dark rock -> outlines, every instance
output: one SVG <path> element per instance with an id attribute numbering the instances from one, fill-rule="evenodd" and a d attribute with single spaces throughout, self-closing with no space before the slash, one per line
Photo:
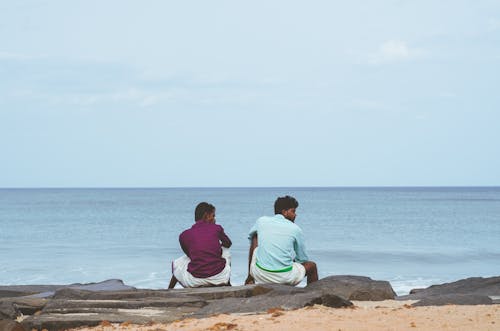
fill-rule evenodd
<path id="1" fill-rule="evenodd" d="M 351 302 L 337 296 L 329 294 L 325 294 L 320 291 L 307 291 L 309 292 L 297 293 L 292 295 L 286 294 L 276 294 L 273 292 L 263 295 L 246 298 L 230 298 L 214 301 L 194 314 L 195 317 L 202 317 L 224 313 L 257 313 L 264 312 L 272 308 L 280 308 L 286 310 L 296 309 L 317 304 L 321 304 L 336 308 L 352 306 Z"/>
<path id="2" fill-rule="evenodd" d="M 98 299 L 93 297 L 97 296 L 101 296 L 99 292 L 94 292 L 75 289 L 67 288 L 63 288 L 58 290 L 57 290 L 52 297 L 52 300 L 58 299 L 75 300 Z M 111 300 L 115 299 L 117 298 L 105 298 Z M 107 293 L 103 296 L 105 296 L 110 293 Z M 97 298 L 100 299 L 102 298 Z"/>
<path id="3" fill-rule="evenodd" d="M 383 300 L 394 299 L 396 295 L 389 282 L 373 280 L 369 277 L 355 276 L 328 276 L 305 287 L 306 290 L 321 291 L 324 293 L 339 296 L 347 300 L 374 301 L 379 301 Z"/>
<path id="4" fill-rule="evenodd" d="M 235 298 L 245 298 L 266 293 L 271 290 L 257 285 L 247 285 L 245 286 L 233 286 L 213 287 L 182 289 L 166 290 L 171 295 L 180 295 L 200 297 L 206 300 L 215 300 L 234 297 Z"/>
<path id="5" fill-rule="evenodd" d="M 36 285 L 8 290 L 26 294 L 35 292 L 37 295 L 11 297 L 0 300 L 1 312 L 11 320 L 22 313 L 26 316 L 21 323 L 26 330 L 34 329 L 61 330 L 83 326 L 97 326 L 103 321 L 114 323 L 130 322 L 140 324 L 151 322 L 168 322 L 192 316 L 205 316 L 222 312 L 227 313 L 262 312 L 271 308 L 294 309 L 316 304 L 321 304 L 331 307 L 345 307 L 353 304 L 348 301 L 331 294 L 320 291 L 283 285 L 259 285 L 169 290 L 152 290 L 131 288 L 116 280 L 92 284 L 75 284 L 68 286 L 40 286 Z"/>
<path id="6" fill-rule="evenodd" d="M 76 300 L 54 299 L 49 302 L 43 309 L 42 313 L 73 313 L 84 312 L 88 313 L 93 312 L 103 312 L 107 310 L 124 309 L 158 308 L 179 307 L 195 307 L 200 308 L 208 304 L 207 302 L 201 299 L 193 297 L 187 297 L 183 298 L 179 297 L 177 298 L 146 298 L 135 300 Z"/>
<path id="7" fill-rule="evenodd" d="M 81 284 L 79 283 L 68 285 L 24 285 L 4 286 L 0 286 L 0 298 L 11 297 L 30 296 L 40 298 L 47 298 L 52 296 L 58 290 L 65 288 L 69 288 L 90 291 L 117 291 L 132 290 L 136 288 L 124 284 L 122 280 L 116 279 L 111 279 L 96 283 Z"/>
<path id="8" fill-rule="evenodd" d="M 306 293 L 305 289 L 282 285 L 250 285 L 252 286 L 220 287 L 172 290 L 143 290 L 137 289 L 122 291 L 91 291 L 68 287 L 57 290 L 54 296 L 44 307 L 41 314 L 29 317 L 22 322 L 28 328 L 62 329 L 72 327 L 97 325 L 103 320 L 114 322 L 130 321 L 136 323 L 145 323 L 153 320 L 166 322 L 190 316 L 207 305 L 209 299 L 213 307 L 206 313 L 209 315 L 223 310 L 224 312 L 259 311 L 280 306 L 286 309 L 292 309 L 314 304 L 323 304 L 331 306 L 342 306 L 351 304 L 341 299 L 319 293 Z M 254 298 L 250 304 L 246 302 L 247 298 Z M 242 304 L 246 309 L 242 310 Z"/>
<path id="9" fill-rule="evenodd" d="M 137 298 L 151 297 L 156 296 L 168 297 L 168 291 L 141 290 L 121 291 L 109 291 L 99 292 L 70 288 L 63 288 L 58 290 L 57 290 L 53 296 L 53 299 L 81 300 L 121 300 Z"/>
<path id="10" fill-rule="evenodd" d="M 35 298 L 25 297 L 22 297 L 18 298 L 13 298 L 9 299 L 20 312 L 24 315 L 31 315 L 36 313 L 37 312 L 42 310 L 47 303 L 48 301 L 47 299 Z"/>
<path id="11" fill-rule="evenodd" d="M 1 301 L 3 302 L 0 302 L 0 318 L 5 319 L 14 319 L 19 316 L 20 316 L 20 312 L 19 311 L 14 305 L 12 302 L 5 301 Z"/>
<path id="12" fill-rule="evenodd" d="M 64 285 L 14 285 L 10 286 L 0 286 L 0 298 L 25 296 L 34 295 L 41 293 L 52 293 L 58 289 L 64 287 Z"/>
<path id="13" fill-rule="evenodd" d="M 111 279 L 100 282 L 95 283 L 79 284 L 72 284 L 67 287 L 71 288 L 89 291 L 118 291 L 133 290 L 136 288 L 125 284 L 122 280 L 118 279 Z"/>
<path id="14" fill-rule="evenodd" d="M 174 307 L 166 309 L 156 308 L 130 309 L 123 309 L 107 310 L 100 313 L 88 313 L 84 312 L 63 314 L 55 313 L 30 316 L 23 320 L 22 323 L 26 330 L 30 330 L 34 328 L 39 330 L 46 329 L 51 331 L 58 330 L 62 330 L 84 326 L 94 326 L 98 325 L 103 321 L 108 321 L 112 323 L 119 323 L 128 322 L 136 324 L 145 324 L 149 322 L 168 323 L 190 316 L 200 308 L 195 307 Z"/>
<path id="15" fill-rule="evenodd" d="M 414 289 L 410 290 L 410 294 L 415 294 L 424 290 L 426 289 L 420 288 L 416 288 L 418 289 Z"/>
<path id="16" fill-rule="evenodd" d="M 307 306 L 317 304 L 333 308 L 340 308 L 353 306 L 352 302 L 351 302 L 340 297 L 335 295 L 327 294 L 322 294 L 321 296 L 317 298 L 312 300 L 311 303 L 306 305 Z"/>
<path id="17" fill-rule="evenodd" d="M 490 296 L 500 296 L 500 277 L 495 277 L 485 278 L 479 277 L 469 278 L 450 283 L 447 283 L 439 285 L 434 285 L 424 289 L 410 292 L 410 295 L 401 296 L 396 299 L 401 300 L 416 300 L 432 296 L 450 294 L 474 294 Z"/>
<path id="18" fill-rule="evenodd" d="M 0 290 L 0 298 L 4 298 L 17 297 L 35 294 L 37 292 L 25 292 L 21 291 L 5 290 Z"/>
<path id="19" fill-rule="evenodd" d="M 492 299 L 487 296 L 483 295 L 469 294 L 446 294 L 440 295 L 426 297 L 415 303 L 411 306 L 439 306 L 451 304 L 456 305 L 489 305 L 493 304 Z"/>
<path id="20" fill-rule="evenodd" d="M 1 319 L 0 322 L 0 331 L 25 331 L 24 327 L 19 323 L 15 321 L 7 319 Z"/>
<path id="21" fill-rule="evenodd" d="M 69 288 L 58 289 L 52 298 L 57 299 L 88 300 L 119 300 L 138 299 L 156 297 L 170 298 L 179 297 L 193 297 L 202 298 L 206 300 L 214 300 L 231 297 L 248 297 L 252 296 L 256 285 L 251 286 L 221 287 L 213 287 L 186 289 L 160 290 L 145 290 L 139 289 L 123 291 L 107 291 L 93 292 L 79 289 Z"/>
<path id="22" fill-rule="evenodd" d="M 254 287 L 252 291 L 252 296 L 260 295 L 265 294 L 272 292 L 274 294 L 287 295 L 291 295 L 299 293 L 304 293 L 308 291 L 304 288 L 297 287 L 288 285 L 276 284 L 259 284 Z"/>

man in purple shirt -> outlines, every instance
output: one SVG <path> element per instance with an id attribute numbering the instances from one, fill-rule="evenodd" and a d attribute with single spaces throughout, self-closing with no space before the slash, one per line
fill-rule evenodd
<path id="1" fill-rule="evenodd" d="M 190 228 L 181 233 L 179 237 L 180 244 L 182 249 L 186 255 L 172 262 L 172 278 L 168 287 L 173 289 L 178 281 L 184 287 L 197 287 L 230 285 L 230 259 L 229 248 L 232 244 L 230 239 L 224 232 L 222 226 L 215 224 L 215 207 L 209 203 L 203 202 L 198 204 L 195 210 L 195 224 Z"/>

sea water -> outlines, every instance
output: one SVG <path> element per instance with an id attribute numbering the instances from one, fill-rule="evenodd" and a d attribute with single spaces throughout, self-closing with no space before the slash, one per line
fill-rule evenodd
<path id="1" fill-rule="evenodd" d="M 407 294 L 410 289 L 476 276 L 500 276 L 500 187 L 466 187 L 462 188 L 176 188 L 154 189 L 0 189 L 0 285 L 21 284 L 61 284 L 95 282 L 113 278 L 122 279 L 127 284 L 143 288 L 166 288 L 171 275 L 171 261 L 182 254 L 178 241 L 179 234 L 193 224 L 195 205 L 203 200 L 216 205 L 217 220 L 232 240 L 232 285 L 241 285 L 246 277 L 248 264 L 248 231 L 259 216 L 273 214 L 273 204 L 276 197 L 288 194 L 296 197 L 300 204 L 296 223 L 303 229 L 308 257 L 317 263 L 320 278 L 330 275 L 361 275 L 390 282 L 398 294 Z"/>

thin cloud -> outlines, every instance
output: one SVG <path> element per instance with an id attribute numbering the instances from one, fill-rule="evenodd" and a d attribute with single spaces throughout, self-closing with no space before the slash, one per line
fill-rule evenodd
<path id="1" fill-rule="evenodd" d="M 369 56 L 369 62 L 372 64 L 378 64 L 399 62 L 413 60 L 424 57 L 427 54 L 424 50 L 416 48 L 412 48 L 407 45 L 404 41 L 398 40 L 388 40 L 379 45 L 378 50 Z"/>

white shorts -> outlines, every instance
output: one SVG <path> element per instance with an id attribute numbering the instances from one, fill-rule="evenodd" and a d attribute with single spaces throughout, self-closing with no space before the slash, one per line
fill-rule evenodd
<path id="1" fill-rule="evenodd" d="M 222 257 L 226 260 L 226 264 L 224 269 L 218 274 L 207 278 L 197 278 L 187 271 L 188 265 L 191 261 L 189 257 L 185 255 L 177 259 L 172 262 L 172 272 L 175 277 L 183 287 L 188 288 L 198 287 L 215 286 L 228 284 L 230 280 L 231 266 L 230 267 L 231 261 L 230 253 L 228 248 L 222 247 Z"/>
<path id="2" fill-rule="evenodd" d="M 294 285 L 294 286 L 300 283 L 304 278 L 306 274 L 305 266 L 295 261 L 292 266 L 292 270 L 285 272 L 272 272 L 264 270 L 260 268 L 256 265 L 256 254 L 258 247 L 258 245 L 253 252 L 252 261 L 250 267 L 250 274 L 254 279 L 256 284 L 268 283 L 272 283 Z"/>

